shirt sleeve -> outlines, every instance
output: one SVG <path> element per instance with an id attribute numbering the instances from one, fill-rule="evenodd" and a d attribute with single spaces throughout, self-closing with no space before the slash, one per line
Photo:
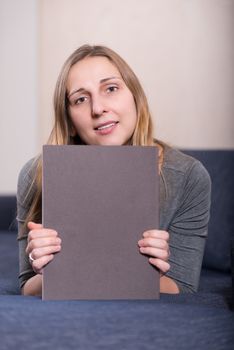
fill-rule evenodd
<path id="1" fill-rule="evenodd" d="M 19 280 L 20 288 L 22 288 L 26 281 L 30 278 L 35 275 L 35 273 L 32 268 L 27 255 L 25 251 L 27 244 L 27 240 L 28 230 L 22 231 L 25 220 L 29 210 L 32 203 L 33 196 L 35 192 L 35 187 L 33 184 L 33 166 L 35 162 L 34 160 L 31 160 L 25 164 L 20 173 L 18 178 L 17 193 L 17 212 L 18 234 L 19 258 Z"/>
<path id="2" fill-rule="evenodd" d="M 175 213 L 172 219 L 168 230 L 170 235 L 169 245 L 171 254 L 169 260 L 171 268 L 166 275 L 175 280 L 181 292 L 196 292 L 198 288 L 203 257 L 208 228 L 210 208 L 211 182 L 209 174 L 199 161 L 195 161 L 185 175 L 183 188 L 178 189 L 180 196 L 179 204 Z"/>

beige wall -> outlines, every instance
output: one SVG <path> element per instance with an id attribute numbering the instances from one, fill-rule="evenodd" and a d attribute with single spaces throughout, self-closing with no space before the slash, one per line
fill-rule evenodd
<path id="1" fill-rule="evenodd" d="M 38 109 L 37 69 L 38 31 L 37 20 L 37 0 L 0 0 L 0 47 L 1 51 L 0 56 L 0 106 L 1 110 L 0 121 L 0 162 L 1 166 L 0 177 L 0 194 L 16 193 L 17 179 L 19 171 L 23 165 L 27 160 L 35 155 L 39 143 L 38 136 L 38 122 L 37 113 Z"/>
<path id="2" fill-rule="evenodd" d="M 107 45 L 117 51 L 128 61 L 139 77 L 147 94 L 156 125 L 155 135 L 176 146 L 190 148 L 234 148 L 233 126 L 234 97 L 234 80 L 233 65 L 234 59 L 233 26 L 234 0 L 121 0 L 117 1 L 99 0 L 0 0 L 0 40 L 1 44 L 0 67 L 0 86 L 1 106 L 0 129 L 0 161 L 1 165 L 0 184 L 0 193 L 15 193 L 18 173 L 23 164 L 41 149 L 41 145 L 47 140 L 52 123 L 52 96 L 56 79 L 63 62 L 72 51 L 83 43 L 98 43 Z"/>
<path id="3" fill-rule="evenodd" d="M 179 147 L 196 148 L 234 148 L 234 122 L 233 118 L 234 106 L 234 85 L 233 64 L 234 60 L 233 39 L 233 22 L 234 0 L 148 0 L 142 1 L 128 0 L 112 2 L 108 0 L 85 0 L 40 0 L 40 18 L 41 22 L 40 53 L 40 118 L 41 132 L 40 137 L 43 142 L 47 139 L 52 121 L 52 95 L 56 79 L 62 63 L 73 50 L 83 43 L 99 43 L 107 45 L 116 50 L 128 61 L 139 77 L 148 96 L 156 127 L 154 135 Z"/>

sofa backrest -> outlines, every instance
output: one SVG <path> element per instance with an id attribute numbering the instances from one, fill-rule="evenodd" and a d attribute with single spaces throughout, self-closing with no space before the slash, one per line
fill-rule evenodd
<path id="1" fill-rule="evenodd" d="M 203 262 L 203 267 L 224 271 L 229 271 L 231 267 L 231 255 L 230 242 L 234 235 L 234 154 L 234 150 L 183 150 L 183 152 L 192 156 L 201 161 L 208 171 L 211 177 L 212 183 L 212 194 L 211 215 L 209 225 L 209 230 Z M 0 196 L 0 230 L 16 230 L 16 224 L 15 220 L 16 216 L 16 196 Z"/>
<path id="2" fill-rule="evenodd" d="M 17 227 L 16 222 L 16 196 L 10 195 L 0 195 L 0 230 L 7 231 L 7 230 L 14 231 L 15 231 Z"/>
<path id="3" fill-rule="evenodd" d="M 210 174 L 212 182 L 211 216 L 210 218 L 208 235 L 203 262 L 203 267 L 213 269 L 224 271 L 229 271 L 231 268 L 231 240 L 234 236 L 234 150 L 184 150 L 184 153 L 188 154 L 201 161 Z"/>

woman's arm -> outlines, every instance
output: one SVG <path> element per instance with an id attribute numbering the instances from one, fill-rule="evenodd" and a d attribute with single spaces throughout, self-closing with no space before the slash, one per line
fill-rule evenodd
<path id="1" fill-rule="evenodd" d="M 170 236 L 169 245 L 170 243 L 170 256 L 169 258 L 170 268 L 166 274 L 167 277 L 175 281 L 178 286 L 180 292 L 187 293 L 192 293 L 198 290 L 202 262 L 207 234 L 207 230 L 209 218 L 211 184 L 209 175 L 199 161 L 193 161 L 189 158 L 187 169 L 184 171 L 184 159 L 180 164 L 176 164 L 175 171 L 171 163 L 164 171 L 165 180 L 167 183 L 167 189 L 169 194 L 162 211 L 163 218 L 161 222 L 162 227 L 168 231 Z"/>
<path id="2" fill-rule="evenodd" d="M 42 275 L 40 274 L 36 274 L 36 275 L 27 280 L 24 285 L 21 289 L 21 294 L 24 295 L 37 296 L 41 296 L 42 292 Z"/>
<path id="3" fill-rule="evenodd" d="M 201 163 L 176 151 L 171 151 L 166 161 L 166 165 L 163 171 L 163 180 L 161 186 L 162 191 L 161 196 L 161 216 L 160 223 L 163 230 L 168 231 L 167 235 L 171 238 L 165 236 L 160 237 L 165 241 L 153 240 L 153 236 L 150 241 L 143 237 L 144 244 L 147 249 L 142 248 L 141 253 L 151 256 L 149 262 L 156 266 L 162 274 L 160 281 L 160 290 L 162 293 L 195 292 L 198 288 L 200 274 L 209 218 L 210 201 L 211 183 L 209 175 Z M 170 253 L 168 256 L 169 250 L 168 244 L 170 244 Z"/>
<path id="4" fill-rule="evenodd" d="M 163 274 L 160 278 L 160 293 L 177 294 L 180 292 L 178 287 L 175 281 L 172 279 L 164 275 Z"/>

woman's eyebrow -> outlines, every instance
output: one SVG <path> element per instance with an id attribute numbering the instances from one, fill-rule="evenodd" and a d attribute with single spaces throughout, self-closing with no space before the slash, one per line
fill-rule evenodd
<path id="1" fill-rule="evenodd" d="M 71 92 L 68 96 L 69 99 L 73 94 L 74 94 L 78 92 L 85 91 L 85 89 L 84 88 L 80 88 L 78 89 L 77 89 Z"/>
<path id="2" fill-rule="evenodd" d="M 108 77 L 100 80 L 100 83 L 106 82 L 106 81 L 114 79 L 118 79 L 121 80 L 121 77 L 115 76 L 111 77 Z"/>
<path id="3" fill-rule="evenodd" d="M 111 77 L 109 77 L 101 79 L 100 82 L 101 83 L 107 82 L 107 81 L 115 79 L 121 80 L 121 77 L 115 76 Z M 69 99 L 73 94 L 83 91 L 87 91 L 83 88 L 78 88 L 80 89 L 77 89 L 71 92 L 68 96 Z"/>

